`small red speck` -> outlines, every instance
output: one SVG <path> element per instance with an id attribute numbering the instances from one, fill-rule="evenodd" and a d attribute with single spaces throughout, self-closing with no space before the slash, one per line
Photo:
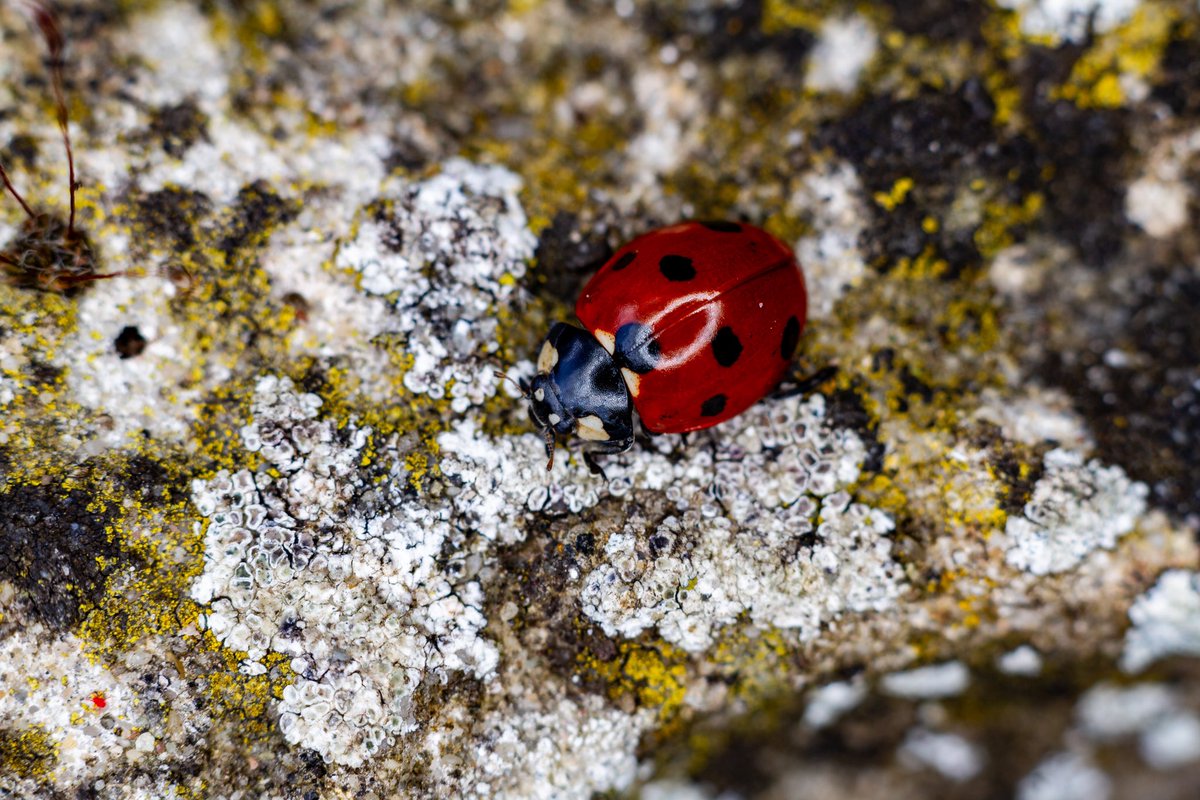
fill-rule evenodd
<path id="1" fill-rule="evenodd" d="M 99 694 L 94 694 L 91 699 L 96 708 L 101 709 L 106 708 L 107 702 L 104 696 Z"/>

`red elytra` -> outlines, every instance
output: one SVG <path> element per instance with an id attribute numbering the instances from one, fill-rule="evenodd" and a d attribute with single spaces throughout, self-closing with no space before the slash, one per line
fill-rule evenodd
<path id="1" fill-rule="evenodd" d="M 736 416 L 765 396 L 790 373 L 795 351 L 806 320 L 807 298 L 803 273 L 790 248 L 765 231 L 752 225 L 724 222 L 686 222 L 646 233 L 620 248 L 586 285 L 576 303 L 576 315 L 609 353 L 633 350 L 646 354 L 645 364 L 626 364 L 620 369 L 644 428 L 655 433 L 681 433 L 706 428 Z M 629 336 L 640 339 L 631 346 Z"/>

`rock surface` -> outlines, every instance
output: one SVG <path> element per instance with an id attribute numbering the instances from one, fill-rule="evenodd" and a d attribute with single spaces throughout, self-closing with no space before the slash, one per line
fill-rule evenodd
<path id="1" fill-rule="evenodd" d="M 0 795 L 43 798 L 636 797 L 647 798 L 1192 798 L 1200 777 L 1200 224 L 1200 7 L 1192 0 L 1019 0 L 607 2 L 216 2 L 64 3 L 65 85 L 80 184 L 75 254 L 44 255 L 67 227 L 68 186 L 42 40 L 21 3 L 0 3 L 0 160 L 39 221 L 6 194 L 0 204 L 0 706 Z M 517 391 L 494 371 L 528 377 L 540 338 L 612 250 L 634 235 L 686 217 L 759 223 L 797 248 L 812 296 L 798 374 L 837 364 L 837 375 L 806 396 L 764 400 L 743 416 L 689 438 L 659 437 L 607 462 L 604 479 L 561 450 L 551 473 Z"/>

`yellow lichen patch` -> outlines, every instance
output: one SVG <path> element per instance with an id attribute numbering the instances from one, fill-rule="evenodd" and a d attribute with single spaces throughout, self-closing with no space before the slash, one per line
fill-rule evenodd
<path id="1" fill-rule="evenodd" d="M 611 184 L 624 143 L 622 128 L 616 121 L 597 116 L 566 132 L 553 124 L 549 114 L 535 116 L 537 123 L 536 135 L 523 143 L 481 139 L 468 150 L 469 155 L 512 165 L 523 179 L 522 201 L 528 216 L 530 229 L 537 234 L 548 225 L 555 214 L 562 209 L 579 208 L 587 204 L 589 187 Z M 545 93 L 548 100 L 568 87 L 548 88 Z"/>
<path id="2" fill-rule="evenodd" d="M 740 625 L 723 628 L 719 640 L 708 650 L 707 661 L 719 665 L 723 673 L 732 677 L 730 691 L 751 707 L 760 705 L 787 689 L 780 677 L 786 674 L 790 661 L 797 656 L 794 639 L 776 628 L 761 630 Z M 743 616 L 743 622 L 749 621 Z"/>
<path id="3" fill-rule="evenodd" d="M 109 662 L 145 638 L 172 634 L 194 623 L 199 611 L 187 595 L 191 583 L 203 568 L 203 532 L 195 523 L 182 463 L 167 456 L 120 453 L 109 456 L 85 472 L 69 473 L 61 479 L 62 490 L 88 497 L 87 511 L 98 520 L 108 520 L 102 537 L 113 546 L 110 555 L 96 554 L 98 573 L 107 576 L 100 596 L 83 598 L 78 634 L 91 655 Z"/>
<path id="4" fill-rule="evenodd" d="M 410 446 L 402 453 L 410 485 L 421 492 L 428 476 L 439 474 L 437 436 L 449 428 L 450 418 L 450 399 L 416 395 L 407 390 L 403 383 L 404 373 L 413 366 L 412 355 L 403 350 L 403 342 L 395 337 L 381 337 L 375 344 L 385 349 L 394 368 L 387 376 L 392 392 L 383 403 L 362 393 L 361 378 L 353 372 L 339 367 L 329 367 L 322 370 L 309 358 L 292 363 L 285 372 L 299 385 L 315 384 L 310 390 L 321 398 L 320 417 L 334 421 L 340 429 L 350 424 L 370 431 L 360 459 L 361 466 L 368 467 L 375 462 L 378 447 L 382 441 L 394 436 Z"/>
<path id="5" fill-rule="evenodd" d="M 581 670 L 596 675 L 607 684 L 610 697 L 619 703 L 624 698 L 630 698 L 637 706 L 657 709 L 660 722 L 666 723 L 674 719 L 681 708 L 686 690 L 685 682 L 687 674 L 686 653 L 663 641 L 647 644 L 631 641 L 620 642 L 617 657 L 607 661 L 598 660 L 588 654 L 582 656 Z"/>
<path id="6" fill-rule="evenodd" d="M 921 521 L 922 527 L 930 529 L 928 539 L 953 547 L 956 541 L 981 542 L 992 533 L 1003 529 L 1008 517 L 1001 507 L 1002 485 L 995 479 L 986 452 L 961 448 L 947 433 L 936 429 L 916 430 L 900 419 L 889 419 L 880 425 L 893 446 L 883 464 L 899 492 L 905 497 L 905 513 Z"/>
<path id="7" fill-rule="evenodd" d="M 947 305 L 938 322 L 938 328 L 941 333 L 941 338 L 948 348 L 957 350 L 967 346 L 977 352 L 984 352 L 995 348 L 1000 340 L 1000 328 L 997 317 L 997 309 L 991 302 L 981 301 L 978 297 L 964 296 L 952 301 Z"/>
<path id="8" fill-rule="evenodd" d="M 812 31 L 818 29 L 835 4 L 826 0 L 764 0 L 762 15 L 762 31 L 767 34 L 775 34 L 797 29 Z"/>
<path id="9" fill-rule="evenodd" d="M 4 332 L 5 347 L 16 356 L 5 360 L 14 365 L 0 368 L 0 393 L 12 392 L 0 415 L 0 440 L 13 456 L 4 476 L 6 483 L 37 480 L 57 462 L 54 443 L 60 441 L 64 433 L 73 432 L 88 420 L 88 412 L 66 398 L 66 372 L 54 362 L 55 356 L 77 325 L 75 301 L 60 294 L 17 289 L 0 284 L 0 327 Z"/>
<path id="10" fill-rule="evenodd" d="M 255 469 L 261 464 L 261 456 L 257 453 L 247 451 L 242 444 L 240 429 L 251 421 L 250 404 L 253 386 L 229 384 L 214 391 L 210 397 L 195 407 L 195 422 L 192 429 L 193 444 L 195 449 L 195 478 L 209 478 L 221 470 Z"/>
<path id="11" fill-rule="evenodd" d="M 894 515 L 902 513 L 908 507 L 908 500 L 904 492 L 890 476 L 881 474 L 874 474 L 867 480 L 854 487 L 854 494 L 859 501 Z"/>
<path id="12" fill-rule="evenodd" d="M 944 259 L 938 257 L 931 246 L 927 246 L 916 258 L 901 258 L 895 264 L 891 272 L 892 278 L 902 281 L 923 281 L 933 279 L 939 279 L 949 271 L 951 265 Z"/>
<path id="13" fill-rule="evenodd" d="M 38 726 L 28 728 L 0 730 L 0 773 L 11 775 L 19 778 L 37 780 L 47 778 L 55 767 L 58 757 L 58 747 L 47 732 Z"/>
<path id="14" fill-rule="evenodd" d="M 216 718 L 237 723 L 237 734 L 245 741 L 264 738 L 275 729 L 269 709 L 271 702 L 282 698 L 284 689 L 294 682 L 295 675 L 291 669 L 289 656 L 276 652 L 269 652 L 258 662 L 265 671 L 251 676 L 241 670 L 248 654 L 225 647 L 208 631 L 204 631 L 201 642 L 202 646 L 217 655 L 221 668 L 197 673 L 196 678 L 214 706 L 213 713 Z"/>
<path id="15" fill-rule="evenodd" d="M 874 202 L 887 210 L 891 211 L 904 202 L 914 185 L 913 178 L 903 177 L 896 180 L 888 192 L 878 192 L 873 195 Z"/>
<path id="16" fill-rule="evenodd" d="M 990 203 L 985 206 L 983 220 L 974 235 L 975 244 L 983 258 L 990 259 L 1014 242 L 1014 228 L 1031 224 L 1040 214 L 1044 205 L 1044 196 L 1039 192 L 1032 192 L 1019 203 L 1014 204 L 1000 202 Z"/>
<path id="17" fill-rule="evenodd" d="M 1127 97 L 1122 83 L 1129 78 L 1144 79 L 1154 71 L 1171 36 L 1171 29 L 1179 13 L 1166 5 L 1139 8 L 1129 21 L 1104 35 L 1076 61 L 1066 82 L 1052 92 L 1052 96 L 1069 100 L 1084 108 L 1115 108 L 1125 104 Z"/>

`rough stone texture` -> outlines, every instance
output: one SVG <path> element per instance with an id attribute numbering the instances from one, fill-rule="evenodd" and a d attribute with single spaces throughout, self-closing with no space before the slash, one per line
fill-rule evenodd
<path id="1" fill-rule="evenodd" d="M 67 238 L 68 190 L 43 42 L 25 3 L 0 2 L 0 160 L 37 217 L 3 194 L 0 207 L 0 796 L 43 798 L 637 797 L 650 798 L 1194 798 L 1200 775 L 1200 224 L 1200 7 L 1192 0 L 831 1 L 282 3 L 64 3 L 64 83 L 78 170 L 78 239 Z M 599 264 L 630 236 L 688 217 L 762 224 L 797 249 L 812 296 L 796 374 L 836 364 L 837 374 L 806 395 L 765 399 L 737 419 L 691 436 L 648 438 L 592 476 L 570 445 L 550 470 L 513 381 L 531 375 L 539 341 Z"/>

